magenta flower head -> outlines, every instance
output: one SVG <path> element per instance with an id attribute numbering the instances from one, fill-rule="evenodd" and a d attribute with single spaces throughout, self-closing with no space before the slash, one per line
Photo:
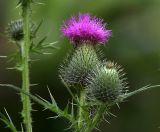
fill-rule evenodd
<path id="1" fill-rule="evenodd" d="M 90 15 L 91 14 L 79 14 L 79 16 L 77 17 L 74 16 L 72 17 L 66 22 L 64 24 L 61 28 L 61 30 L 64 36 L 70 39 L 72 43 L 76 44 L 89 43 L 94 45 L 95 44 L 103 44 L 108 41 L 109 37 L 110 37 L 112 32 L 106 28 L 106 24 L 102 22 L 104 21 L 103 20 Z"/>

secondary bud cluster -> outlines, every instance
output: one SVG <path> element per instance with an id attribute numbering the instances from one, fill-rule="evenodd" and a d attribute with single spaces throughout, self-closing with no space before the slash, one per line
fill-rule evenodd
<path id="1" fill-rule="evenodd" d="M 8 35 L 12 41 L 17 42 L 22 41 L 24 38 L 23 28 L 24 24 L 22 19 L 18 19 L 20 20 L 11 21 L 13 22 L 9 23 L 7 28 L 6 31 Z M 31 23 L 30 26 L 30 31 L 31 39 L 33 37 L 33 33 L 35 29 L 35 27 L 33 23 Z"/>

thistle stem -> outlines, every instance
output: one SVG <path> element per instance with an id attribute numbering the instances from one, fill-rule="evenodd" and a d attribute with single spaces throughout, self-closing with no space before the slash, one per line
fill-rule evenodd
<path id="1" fill-rule="evenodd" d="M 82 128 L 83 124 L 83 119 L 84 119 L 83 115 L 83 111 L 84 111 L 83 107 L 85 104 L 85 97 L 86 95 L 85 90 L 81 90 L 80 93 L 79 106 L 80 104 L 78 111 L 78 126 L 79 130 Z"/>
<path id="2" fill-rule="evenodd" d="M 90 124 L 88 125 L 84 131 L 85 132 L 91 132 L 94 128 L 95 130 L 95 128 L 97 124 L 101 119 L 103 116 L 103 115 L 107 108 L 105 105 L 101 105 L 98 110 L 96 114 Z"/>
<path id="3" fill-rule="evenodd" d="M 24 42 L 21 46 L 21 50 L 22 64 L 22 90 L 28 93 L 30 93 L 30 88 L 29 71 L 29 55 L 30 39 L 30 32 L 29 28 L 30 14 L 29 6 L 27 3 L 27 5 L 22 7 L 22 14 L 24 25 L 23 29 L 24 33 Z M 21 92 L 21 97 L 23 105 L 22 114 L 23 118 L 23 122 L 25 126 L 26 130 L 26 132 L 32 132 L 32 126 L 31 109 L 31 103 L 30 98 L 22 93 Z"/>

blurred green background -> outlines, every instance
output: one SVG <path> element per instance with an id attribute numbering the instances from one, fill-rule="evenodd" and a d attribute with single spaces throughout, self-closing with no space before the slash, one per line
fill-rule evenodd
<path id="1" fill-rule="evenodd" d="M 45 5 L 34 5 L 32 8 L 32 18 L 38 24 L 43 18 L 44 22 L 39 33 L 39 38 L 47 34 L 48 36 L 48 42 L 58 41 L 58 50 L 54 50 L 52 55 L 44 56 L 32 56 L 35 58 L 40 58 L 40 60 L 32 64 L 31 69 L 31 82 L 40 84 L 38 86 L 32 87 L 32 93 L 37 94 L 49 100 L 49 98 L 46 86 L 50 88 L 55 98 L 62 109 L 64 108 L 67 101 L 70 97 L 63 85 L 62 85 L 58 76 L 58 68 L 64 58 L 71 47 L 68 40 L 62 37 L 60 31 L 60 27 L 67 18 L 80 12 L 84 13 L 88 12 L 104 19 L 108 24 L 108 28 L 113 30 L 113 34 L 107 45 L 101 47 L 107 59 L 113 60 L 124 67 L 127 76 L 131 91 L 148 84 L 160 84 L 160 0 L 41 0 Z M 160 132 L 160 88 L 156 88 L 145 92 L 128 99 L 126 102 L 120 105 L 121 109 L 114 107 L 111 112 L 116 115 L 118 118 L 113 117 L 109 119 L 110 124 L 103 122 L 100 126 L 102 132 Z M 43 111 L 42 107 L 34 103 L 33 108 L 39 111 L 33 111 L 34 129 L 33 127 L 33 132 L 68 132 L 71 130 L 64 130 L 69 124 L 63 119 L 48 119 L 48 117 L 55 115 L 48 111 Z M 19 112 L 21 111 L 21 104 L 19 97 L 15 91 L 9 88 L 4 88 L 0 87 L 0 111 L 4 112 L 4 107 L 7 109 L 15 124 L 20 128 L 21 124 L 20 123 L 21 120 Z M 20 17 L 20 9 L 15 9 L 17 0 L 0 0 L 0 32 L 4 33 L 7 23 Z M 20 74 L 18 72 L 5 69 L 13 65 L 10 63 L 6 63 L 6 60 L 1 58 L 0 61 L 0 83 L 11 83 L 19 86 L 21 82 Z M 8 42 L 7 38 L 1 34 L 0 39 L 0 55 L 8 55 L 15 51 L 16 46 Z M 9 132 L 3 123 L 0 123 L 0 132 Z"/>

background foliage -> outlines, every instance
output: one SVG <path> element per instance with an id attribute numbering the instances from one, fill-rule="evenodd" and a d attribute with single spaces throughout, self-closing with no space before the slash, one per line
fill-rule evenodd
<path id="1" fill-rule="evenodd" d="M 31 77 L 32 83 L 39 83 L 39 85 L 32 88 L 32 93 L 36 93 L 45 98 L 49 98 L 46 86 L 48 85 L 56 99 L 62 108 L 64 107 L 70 97 L 63 85 L 62 85 L 58 76 L 58 68 L 63 59 L 70 48 L 69 41 L 63 38 L 59 29 L 63 22 L 67 18 L 80 12 L 89 12 L 104 19 L 108 24 L 109 29 L 113 29 L 113 35 L 106 46 L 102 46 L 102 50 L 103 50 L 107 59 L 114 60 L 123 66 L 127 73 L 128 81 L 129 82 L 131 91 L 147 84 L 160 84 L 160 36 L 159 38 L 160 30 L 160 0 L 78 0 L 42 0 L 39 2 L 44 2 L 44 5 L 34 5 L 32 10 L 33 16 L 33 20 L 39 23 L 42 19 L 44 20 L 39 37 L 43 36 L 44 34 L 48 34 L 48 42 L 54 41 L 58 41 L 59 50 L 54 50 L 52 55 L 44 56 L 38 56 L 41 60 L 32 64 L 31 69 Z M 108 119 L 112 124 L 102 123 L 101 127 L 103 132 L 142 132 L 159 132 L 160 130 L 160 107 L 159 101 L 160 97 L 160 89 L 157 88 L 135 96 L 131 98 L 126 102 L 121 104 L 121 109 L 114 107 L 112 111 L 118 118 L 110 117 Z M 50 116 L 54 116 L 53 114 L 47 111 L 42 111 L 43 109 L 37 104 L 33 107 L 39 112 L 33 112 L 34 128 L 33 127 L 34 132 L 41 132 L 48 131 L 63 132 L 67 125 L 66 121 L 62 119 L 46 119 Z M 19 97 L 14 90 L 7 88 L 0 88 L 0 110 L 4 112 L 3 108 L 6 108 L 16 125 L 20 126 L 19 122 L 21 121 L 19 112 L 21 109 L 21 102 L 19 101 Z M 3 33 L 8 22 L 20 17 L 19 12 L 21 11 L 15 8 L 17 3 L 17 0 L 0 0 L 0 32 Z M 5 62 L 7 60 L 0 58 L 0 82 L 5 83 L 12 83 L 20 86 L 20 73 L 10 70 L 5 69 L 13 65 Z M 0 35 L 0 55 L 7 55 L 15 51 L 15 45 L 9 43 L 6 37 Z M 7 132 L 8 130 L 4 128 L 4 124 L 0 123 L 0 131 Z"/>

